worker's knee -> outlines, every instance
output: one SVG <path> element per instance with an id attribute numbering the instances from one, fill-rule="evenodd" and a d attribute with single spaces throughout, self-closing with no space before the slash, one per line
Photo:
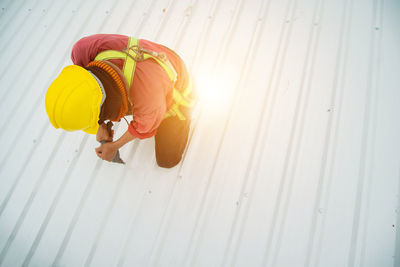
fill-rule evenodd
<path id="1" fill-rule="evenodd" d="M 179 163 L 181 159 L 179 156 L 179 158 L 171 159 L 161 159 L 157 158 L 157 163 L 159 167 L 166 168 L 172 168 L 179 164 Z"/>

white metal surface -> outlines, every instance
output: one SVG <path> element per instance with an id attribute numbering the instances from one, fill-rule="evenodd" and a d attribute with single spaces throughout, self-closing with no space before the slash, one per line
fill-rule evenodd
<path id="1" fill-rule="evenodd" d="M 400 100 L 400 2 L 396 0 L 141 0 L 97 1 L 3 0 L 0 4 L 0 115 L 0 266 L 279 266 L 371 266 L 375 267 L 400 266 Z M 44 95 L 48 86 L 65 65 L 71 64 L 69 57 L 72 45 L 81 37 L 96 33 L 121 33 L 151 40 L 171 47 L 182 56 L 196 79 L 200 101 L 194 116 L 192 136 L 183 163 L 169 170 L 156 167 L 153 140 L 135 141 L 120 150 L 128 165 L 122 166 L 100 161 L 94 153 L 96 138 L 79 133 L 67 133 L 51 128 L 44 109 Z M 121 135 L 127 127 L 121 123 L 116 134 Z"/>

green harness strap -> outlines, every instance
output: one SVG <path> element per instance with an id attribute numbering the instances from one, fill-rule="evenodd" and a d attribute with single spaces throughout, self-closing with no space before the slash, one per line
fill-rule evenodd
<path id="1" fill-rule="evenodd" d="M 103 60 L 118 59 L 124 59 L 123 73 L 128 83 L 129 88 L 131 87 L 136 66 L 136 62 L 151 59 L 155 60 L 164 70 L 174 85 L 178 76 L 172 65 L 164 54 L 144 49 L 139 46 L 139 40 L 130 36 L 127 48 L 123 49 L 122 51 L 112 50 L 107 50 L 100 53 L 94 59 L 99 61 Z M 182 93 L 174 88 L 173 91 L 173 95 L 174 103 L 171 109 L 166 112 L 165 118 L 172 116 L 177 116 L 181 121 L 186 119 L 179 109 L 180 106 L 190 107 L 193 105 L 193 101 L 188 98 L 192 90 L 192 85 L 191 81 Z"/>

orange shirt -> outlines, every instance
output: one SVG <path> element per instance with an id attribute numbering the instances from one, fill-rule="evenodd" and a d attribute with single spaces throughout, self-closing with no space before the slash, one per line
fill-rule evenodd
<path id="1" fill-rule="evenodd" d="M 166 112 L 172 107 L 173 101 L 173 84 L 164 70 L 160 65 L 150 58 L 149 60 L 137 62 L 133 80 L 129 93 L 129 97 L 133 105 L 133 121 L 131 121 L 128 129 L 131 134 L 141 139 L 152 137 L 156 134 L 157 129 L 164 117 Z M 99 53 L 105 50 L 121 50 L 127 47 L 129 36 L 114 34 L 96 34 L 80 39 L 73 47 L 71 57 L 74 64 L 84 67 L 90 62 L 94 60 Z M 143 48 L 158 52 L 164 52 L 178 74 L 175 86 L 176 90 L 182 90 L 187 86 L 188 78 L 187 72 L 184 64 L 177 54 L 166 47 L 146 40 L 140 39 L 138 44 Z M 124 61 L 121 59 L 109 60 L 122 70 Z"/>

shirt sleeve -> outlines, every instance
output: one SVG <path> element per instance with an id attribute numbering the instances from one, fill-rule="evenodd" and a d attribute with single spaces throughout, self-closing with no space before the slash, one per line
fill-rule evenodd
<path id="1" fill-rule="evenodd" d="M 167 103 L 166 99 L 168 92 L 172 92 L 172 84 L 164 70 L 154 60 L 145 60 L 147 61 L 138 62 L 132 87 L 137 89 L 135 90 L 131 90 L 131 98 L 133 102 L 133 112 L 134 120 L 130 123 L 129 130 L 132 135 L 141 139 L 148 138 L 155 135 L 162 120 L 164 119 L 167 108 Z"/>
<path id="2" fill-rule="evenodd" d="M 153 114 L 151 114 L 141 115 L 140 117 L 136 116 L 133 121 L 132 120 L 130 124 L 128 130 L 132 135 L 140 139 L 144 139 L 149 138 L 153 136 L 157 133 L 157 129 L 163 118 L 165 112 L 156 111 L 155 110 Z"/>
<path id="3" fill-rule="evenodd" d="M 146 113 L 138 112 L 134 113 L 134 119 L 130 123 L 128 130 L 131 134 L 140 139 L 150 138 L 156 134 L 159 126 L 164 118 L 165 114 L 165 102 L 161 102 L 158 107 L 157 107 L 151 112 Z M 153 102 L 155 106 L 158 101 L 154 98 Z"/>

